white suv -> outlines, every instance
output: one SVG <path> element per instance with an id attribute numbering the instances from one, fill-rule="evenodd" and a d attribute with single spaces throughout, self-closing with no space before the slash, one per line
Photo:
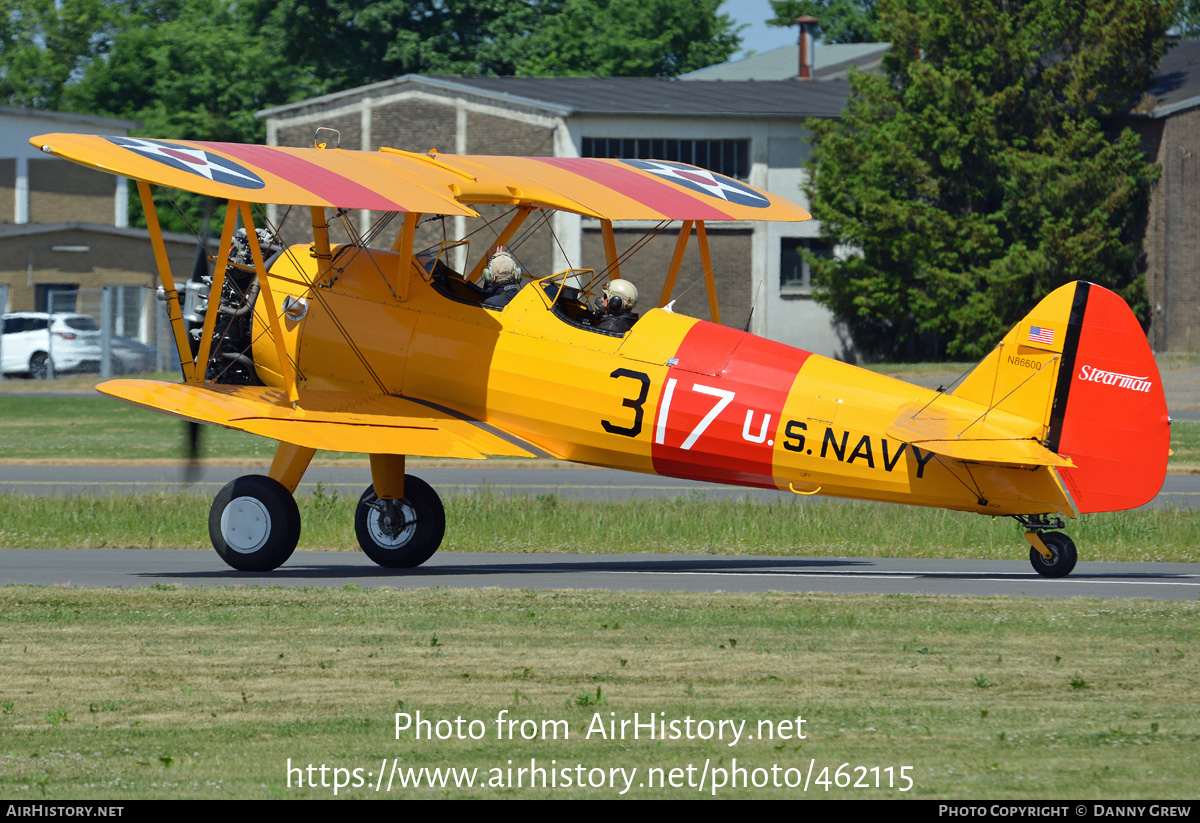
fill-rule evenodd
<path id="1" fill-rule="evenodd" d="M 3 315 L 0 345 L 0 361 L 4 373 L 27 373 L 37 379 L 45 379 L 51 376 L 50 367 L 52 357 L 54 373 L 74 371 L 98 371 L 100 363 L 100 332 L 93 318 L 87 315 L 68 313 L 20 312 Z"/>

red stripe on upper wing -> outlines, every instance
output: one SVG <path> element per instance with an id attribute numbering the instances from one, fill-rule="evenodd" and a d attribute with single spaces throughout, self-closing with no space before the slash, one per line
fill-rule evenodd
<path id="1" fill-rule="evenodd" d="M 562 169 L 605 186 L 660 213 L 665 217 L 672 219 L 705 220 L 731 220 L 731 216 L 699 198 L 694 197 L 667 183 L 658 181 L 627 167 L 580 158 L 553 158 L 539 157 L 534 159 Z"/>
<path id="2" fill-rule="evenodd" d="M 780 436 L 782 411 L 797 374 L 811 353 L 752 335 L 701 321 L 691 328 L 677 351 L 678 364 L 669 369 L 658 404 L 651 451 L 655 473 L 704 481 L 776 488 L 773 476 L 774 447 Z M 727 359 L 720 373 L 713 375 L 694 368 Z M 705 427 L 705 418 L 724 402 L 719 412 Z"/>
<path id="3" fill-rule="evenodd" d="M 196 141 L 198 145 L 226 154 L 256 166 L 310 192 L 336 206 L 351 208 L 387 211 L 408 211 L 404 207 L 377 193 L 368 187 L 312 162 L 270 146 Z"/>

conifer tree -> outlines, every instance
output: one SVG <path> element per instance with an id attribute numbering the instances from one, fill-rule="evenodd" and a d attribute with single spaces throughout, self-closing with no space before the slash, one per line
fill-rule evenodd
<path id="1" fill-rule="evenodd" d="M 810 259 L 820 298 L 847 327 L 860 350 L 869 357 L 904 360 L 982 357 L 1037 300 L 1061 284 L 1082 278 L 1115 289 L 1144 317 L 1146 304 L 1140 245 L 1156 168 L 1148 163 L 1132 130 L 1115 131 L 1110 117 L 1126 110 L 1150 85 L 1161 55 L 1172 8 L 1160 0 L 879 0 L 880 34 L 892 44 L 881 74 L 853 73 L 851 101 L 841 120 L 809 121 L 815 135 L 808 195 L 824 234 L 851 250 L 845 260 Z"/>

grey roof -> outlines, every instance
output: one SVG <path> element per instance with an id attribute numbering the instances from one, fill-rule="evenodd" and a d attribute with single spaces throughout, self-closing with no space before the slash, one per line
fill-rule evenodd
<path id="1" fill-rule="evenodd" d="M 556 116 L 584 115 L 749 117 L 766 118 L 837 117 L 843 109 L 850 89 L 845 81 L 814 83 L 795 80 L 776 81 L 686 82 L 662 78 L 581 77 L 534 78 L 524 77 L 435 77 L 407 75 L 401 77 L 261 111 L 255 115 L 261 118 L 279 117 L 306 109 L 336 104 L 356 97 L 400 92 L 407 86 L 436 93 L 474 96 L 496 103 L 543 111 Z"/>
<path id="2" fill-rule="evenodd" d="M 1153 99 L 1152 105 L 1147 105 L 1150 101 L 1145 100 L 1134 107 L 1134 113 L 1159 118 L 1200 105 L 1200 41 L 1179 41 L 1172 46 L 1161 61 L 1155 87 L 1148 93 Z"/>
<path id="3" fill-rule="evenodd" d="M 40 222 L 28 223 L 0 223 L 0 239 L 15 237 L 54 234 L 75 231 L 125 237 L 147 242 L 150 238 L 149 230 L 145 228 L 132 228 L 76 221 L 49 223 Z M 166 242 L 198 245 L 197 237 L 191 235 L 173 232 L 163 232 L 162 236 Z"/>
<path id="4" fill-rule="evenodd" d="M 846 82 L 814 83 L 795 80 L 686 82 L 656 78 L 573 78 L 464 77 L 444 80 L 501 98 L 512 96 L 565 108 L 572 114 L 738 117 L 837 117 L 844 108 L 850 87 Z"/>
<path id="5" fill-rule="evenodd" d="M 783 80 L 796 78 L 799 70 L 799 44 L 790 44 L 736 60 L 714 65 L 681 75 L 680 80 Z M 830 79 L 844 76 L 851 65 L 869 71 L 878 69 L 883 55 L 891 45 L 887 43 L 855 43 L 851 44 L 815 44 L 811 53 L 815 79 Z"/>
<path id="6" fill-rule="evenodd" d="M 554 115 L 687 116 L 769 118 L 840 117 L 850 92 L 845 76 L 851 65 L 865 71 L 877 71 L 889 45 L 882 43 L 818 46 L 814 83 L 795 79 L 798 46 L 787 46 L 692 73 L 685 79 L 597 77 L 436 77 L 408 75 L 257 112 L 259 117 L 277 117 L 362 96 L 396 93 L 406 87 L 450 95 L 468 95 L 507 105 L 541 111 Z M 1142 116 L 1162 117 L 1200 104 L 1200 42 L 1184 41 L 1176 44 L 1163 59 L 1152 101 L 1134 108 Z M 757 65 L 765 76 L 769 66 L 788 67 L 787 79 L 711 79 L 717 70 Z"/>

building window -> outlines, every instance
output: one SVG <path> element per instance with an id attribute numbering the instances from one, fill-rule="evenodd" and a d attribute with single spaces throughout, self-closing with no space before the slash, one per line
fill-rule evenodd
<path id="1" fill-rule="evenodd" d="M 35 311 L 56 313 L 65 312 L 71 313 L 76 311 L 78 284 L 52 283 L 44 283 L 35 285 Z"/>
<path id="2" fill-rule="evenodd" d="M 833 257 L 833 244 L 814 238 L 790 238 L 786 237 L 781 239 L 780 248 L 780 288 L 782 294 L 806 295 L 811 293 L 812 284 L 810 267 L 802 252 L 807 251 L 816 256 L 829 259 Z"/>
<path id="3" fill-rule="evenodd" d="M 590 158 L 653 159 L 686 163 L 700 167 L 728 177 L 744 181 L 748 180 L 750 172 L 749 140 L 718 140 L 619 138 L 584 137 L 582 141 L 582 156 Z"/>

